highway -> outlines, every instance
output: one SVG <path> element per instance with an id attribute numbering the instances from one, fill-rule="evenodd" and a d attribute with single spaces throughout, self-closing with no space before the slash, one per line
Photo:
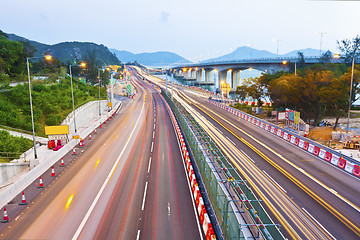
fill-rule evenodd
<path id="1" fill-rule="evenodd" d="M 87 148 L 75 159 L 70 153 L 64 158 L 70 158 L 68 167 L 63 170 L 52 183 L 46 186 L 43 191 L 36 188 L 36 183 L 31 184 L 26 191 L 33 192 L 34 198 L 28 206 L 14 206 L 12 212 L 19 215 L 9 216 L 14 220 L 0 225 L 0 239 L 203 239 L 203 235 L 194 209 L 194 205 L 189 187 L 179 146 L 173 126 L 163 99 L 155 89 L 132 76 L 132 80 L 137 86 L 138 93 L 135 98 L 122 106 L 120 113 L 105 126 L 93 139 Z"/>
<path id="2" fill-rule="evenodd" d="M 276 223 L 280 223 L 286 236 L 292 239 L 360 239 L 360 196 L 359 179 L 340 171 L 327 163 L 267 132 L 209 103 L 206 98 L 200 94 L 176 85 L 175 98 L 183 104 L 192 115 L 217 143 L 239 172 L 251 185 L 259 198 L 262 199 L 269 213 Z M 152 80 L 164 86 L 164 82 L 154 78 Z"/>

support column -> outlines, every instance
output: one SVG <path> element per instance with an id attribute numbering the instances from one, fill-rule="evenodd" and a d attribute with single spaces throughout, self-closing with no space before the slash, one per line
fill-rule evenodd
<path id="1" fill-rule="evenodd" d="M 196 73 L 196 81 L 198 82 L 202 81 L 202 70 L 200 69 L 201 70 L 197 70 Z"/>
<path id="2" fill-rule="evenodd" d="M 227 81 L 227 74 L 228 70 L 222 70 L 224 71 L 219 71 L 219 81 L 218 86 L 220 86 L 220 82 L 223 81 L 224 81 L 225 84 Z"/>
<path id="3" fill-rule="evenodd" d="M 207 69 L 206 71 L 205 69 L 205 82 L 210 82 L 211 80 L 211 74 L 212 70 Z"/>
<path id="4" fill-rule="evenodd" d="M 233 70 L 231 74 L 232 75 L 231 82 L 231 87 L 232 89 L 236 89 L 237 87 L 238 85 L 239 87 L 240 81 L 240 76 L 241 70 Z"/>

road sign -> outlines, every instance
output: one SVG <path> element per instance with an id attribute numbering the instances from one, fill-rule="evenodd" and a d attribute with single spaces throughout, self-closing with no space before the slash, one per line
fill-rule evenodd
<path id="1" fill-rule="evenodd" d="M 112 102 L 108 102 L 108 107 L 112 107 Z"/>
<path id="2" fill-rule="evenodd" d="M 129 85 L 131 84 L 127 85 L 126 89 L 127 87 L 127 93 L 131 93 L 131 85 Z"/>
<path id="3" fill-rule="evenodd" d="M 230 92 L 231 88 L 229 84 L 227 83 L 223 83 L 221 84 L 220 85 L 220 92 L 224 94 L 228 94 Z"/>
<path id="4" fill-rule="evenodd" d="M 69 134 L 69 126 L 67 125 L 59 125 L 57 126 L 45 126 L 45 135 L 54 135 Z"/>
<path id="5" fill-rule="evenodd" d="M 80 139 L 80 136 L 78 135 L 73 135 L 73 139 Z"/>

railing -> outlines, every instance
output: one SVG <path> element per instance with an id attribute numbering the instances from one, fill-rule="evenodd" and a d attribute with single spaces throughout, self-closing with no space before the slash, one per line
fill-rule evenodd
<path id="1" fill-rule="evenodd" d="M 249 229 L 255 237 L 261 237 L 264 239 L 285 239 L 280 229 L 280 225 L 274 223 L 263 207 L 260 199 L 258 199 L 247 184 L 246 180 L 242 179 L 236 170 L 209 136 L 188 112 L 175 100 L 173 101 L 166 95 L 163 89 L 162 94 L 170 106 L 179 122 L 187 143 L 191 150 L 191 154 L 196 163 L 194 165 L 198 168 L 202 181 L 212 205 L 218 221 L 217 227 L 221 228 L 224 239 L 247 239 L 243 229 Z M 245 219 L 246 223 L 242 220 Z"/>

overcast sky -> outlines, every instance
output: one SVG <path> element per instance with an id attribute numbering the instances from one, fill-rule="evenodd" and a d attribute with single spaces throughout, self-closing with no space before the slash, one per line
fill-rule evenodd
<path id="1" fill-rule="evenodd" d="M 257 49 L 266 50 L 276 53 L 277 48 L 276 39 L 281 39 L 279 53 L 283 54 L 296 49 L 309 48 L 320 49 L 320 32 L 327 32 L 323 36 L 322 48 L 337 51 L 336 40 L 353 37 L 360 33 L 360 1 L 316 1 L 294 0 L 155 0 L 61 0 L 57 1 L 49 0 L 0 0 L 1 11 L 0 18 L 0 29 L 5 32 L 12 33 L 43 43 L 52 44 L 64 41 L 87 41 L 105 45 L 110 48 L 125 50 L 136 53 L 160 51 L 169 51 L 177 53 L 193 61 L 219 56 L 230 52 L 238 47 L 246 45 Z"/>

